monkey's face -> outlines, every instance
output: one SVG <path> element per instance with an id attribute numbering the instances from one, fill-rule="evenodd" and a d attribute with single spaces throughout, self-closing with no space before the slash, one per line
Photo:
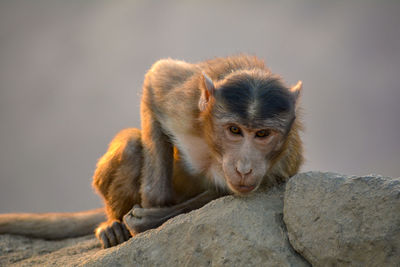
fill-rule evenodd
<path id="1" fill-rule="evenodd" d="M 204 74 L 202 92 L 199 103 L 200 110 L 205 114 L 202 118 L 205 126 L 211 123 L 211 127 L 205 127 L 208 133 L 204 135 L 209 137 L 210 148 L 214 149 L 218 156 L 217 161 L 222 165 L 223 177 L 228 188 L 234 193 L 243 194 L 256 190 L 269 170 L 273 156 L 279 153 L 285 138 L 288 134 L 295 119 L 295 105 L 298 94 L 301 89 L 301 82 L 290 89 L 283 84 L 279 78 L 265 71 L 255 70 L 239 70 L 228 75 L 223 79 L 214 84 L 212 80 Z"/>
<path id="2" fill-rule="evenodd" d="M 220 128 L 222 137 L 220 145 L 222 149 L 222 167 L 226 183 L 229 189 L 235 193 L 240 194 L 248 193 L 257 189 L 270 166 L 270 159 L 275 152 L 281 148 L 283 137 L 279 132 L 269 128 L 261 129 L 250 129 L 242 125 L 229 123 L 224 125 Z"/>

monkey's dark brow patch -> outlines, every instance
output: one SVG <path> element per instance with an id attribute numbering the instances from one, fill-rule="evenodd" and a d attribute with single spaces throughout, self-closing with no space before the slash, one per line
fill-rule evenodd
<path id="1" fill-rule="evenodd" d="M 230 113 L 237 115 L 242 118 L 247 118 L 247 111 L 250 104 L 253 101 L 254 97 L 251 86 L 247 81 L 238 81 L 232 82 L 224 85 L 216 91 L 216 97 L 218 102 L 223 105 L 226 110 Z"/>
<path id="2" fill-rule="evenodd" d="M 292 96 L 288 92 L 286 89 L 272 84 L 272 85 L 267 86 L 258 90 L 256 98 L 257 100 L 256 102 L 255 117 L 260 119 L 265 118 L 270 118 L 276 116 L 280 114 L 289 112 L 293 110 L 294 106 L 294 100 Z"/>
<path id="3" fill-rule="evenodd" d="M 294 106 L 294 98 L 289 92 L 287 88 L 283 86 L 279 79 L 265 79 L 261 80 L 253 77 L 242 77 L 229 80 L 216 90 L 216 96 L 217 100 L 224 108 L 227 112 L 232 113 L 249 122 L 262 120 L 275 117 L 284 113 L 289 113 L 293 112 Z"/>

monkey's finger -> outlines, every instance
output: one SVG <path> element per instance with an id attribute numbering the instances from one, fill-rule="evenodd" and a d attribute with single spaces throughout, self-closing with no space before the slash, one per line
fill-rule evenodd
<path id="1" fill-rule="evenodd" d="M 143 220 L 140 218 L 138 218 L 133 215 L 133 211 L 131 211 L 123 217 L 123 221 L 125 225 L 129 230 L 132 234 L 139 233 L 137 226 Z"/>
<path id="2" fill-rule="evenodd" d="M 121 226 L 122 230 L 125 240 L 126 240 L 130 239 L 131 235 L 126 226 L 125 223 L 121 223 Z"/>
<path id="3" fill-rule="evenodd" d="M 100 240 L 102 244 L 103 249 L 104 248 L 109 248 L 111 246 L 109 240 L 106 235 L 105 231 L 104 230 L 100 232 L 99 237 Z"/>
<path id="4" fill-rule="evenodd" d="M 105 230 L 105 233 L 109 241 L 110 245 L 111 246 L 113 246 L 117 245 L 117 241 L 114 233 L 111 227 L 107 227 Z"/>
<path id="5" fill-rule="evenodd" d="M 140 219 L 145 216 L 145 209 L 138 207 L 134 208 L 131 212 L 132 216 L 138 219 Z"/>
<path id="6" fill-rule="evenodd" d="M 124 242 L 125 240 L 122 229 L 119 222 L 115 221 L 111 226 L 112 229 L 116 238 L 117 243 L 120 244 Z"/>

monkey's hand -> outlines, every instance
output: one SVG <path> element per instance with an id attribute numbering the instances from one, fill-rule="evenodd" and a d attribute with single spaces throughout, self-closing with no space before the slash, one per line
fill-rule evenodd
<path id="1" fill-rule="evenodd" d="M 159 226 L 169 219 L 178 215 L 201 207 L 212 200 L 217 198 L 222 195 L 213 191 L 205 191 L 197 196 L 190 199 L 182 203 L 173 206 L 158 208 L 142 208 L 138 205 L 135 205 L 131 211 L 124 216 L 123 221 L 127 227 L 130 231 L 132 235 L 151 229 L 155 228 Z"/>

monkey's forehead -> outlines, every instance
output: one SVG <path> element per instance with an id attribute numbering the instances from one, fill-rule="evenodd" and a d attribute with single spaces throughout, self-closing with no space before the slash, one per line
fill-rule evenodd
<path id="1" fill-rule="evenodd" d="M 244 123 L 252 127 L 284 127 L 293 119 L 294 115 L 295 99 L 287 87 L 286 87 L 277 76 L 257 77 L 247 75 L 243 77 L 235 77 L 219 85 L 215 92 L 215 106 L 214 113 L 217 118 L 224 118 L 223 120 L 229 120 Z"/>

